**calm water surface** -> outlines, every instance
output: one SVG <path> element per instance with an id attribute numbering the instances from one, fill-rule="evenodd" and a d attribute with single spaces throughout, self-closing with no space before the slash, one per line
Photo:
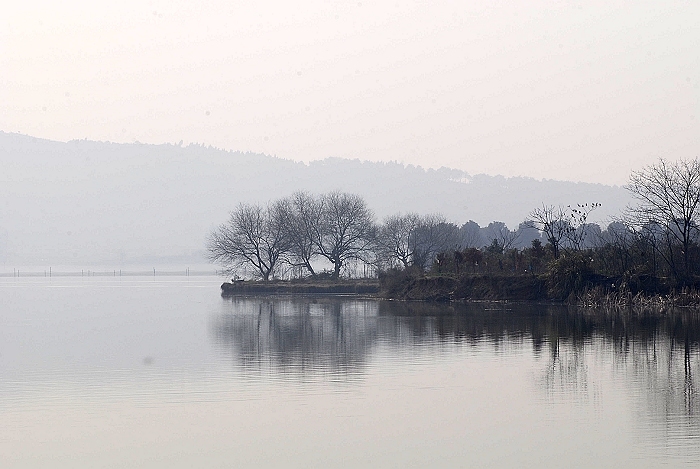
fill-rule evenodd
<path id="1" fill-rule="evenodd" d="M 218 278 L 92 278 L 0 278 L 0 465 L 4 467 L 528 467 L 700 467 L 700 401 L 698 395 L 700 321 L 694 315 L 672 314 L 659 320 L 643 314 L 596 316 L 574 309 L 518 305 L 435 306 L 334 298 L 277 299 L 271 298 L 221 299 Z"/>

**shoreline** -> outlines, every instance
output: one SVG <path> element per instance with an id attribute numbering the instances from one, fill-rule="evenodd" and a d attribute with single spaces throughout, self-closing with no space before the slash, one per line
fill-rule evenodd
<path id="1" fill-rule="evenodd" d="M 345 279 L 336 281 L 305 279 L 301 280 L 251 281 L 223 282 L 220 287 L 222 297 L 275 295 L 279 296 L 343 296 L 402 302 L 437 303 L 518 303 L 579 306 L 589 308 L 651 308 L 655 309 L 682 308 L 688 310 L 700 310 L 700 291 L 695 288 L 670 289 L 666 292 L 624 289 L 611 289 L 607 287 L 616 279 L 608 279 L 588 284 L 578 292 L 574 292 L 565 298 L 556 297 L 549 291 L 546 279 L 541 276 L 521 276 L 471 275 L 458 278 L 447 276 L 404 276 L 381 277 L 377 279 Z"/>
<path id="2" fill-rule="evenodd" d="M 367 296 L 380 294 L 380 281 L 357 280 L 357 281 L 322 282 L 314 281 L 274 281 L 270 282 L 246 281 L 225 282 L 221 284 L 221 296 L 272 295 L 358 295 Z"/>

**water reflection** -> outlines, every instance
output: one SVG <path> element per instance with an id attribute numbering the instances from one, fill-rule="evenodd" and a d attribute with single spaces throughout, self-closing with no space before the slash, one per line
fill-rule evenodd
<path id="1" fill-rule="evenodd" d="M 272 369 L 278 372 L 287 372 L 305 375 L 316 373 L 327 374 L 345 374 L 357 372 L 363 365 L 377 339 L 377 303 L 370 301 L 351 301 L 335 299 L 300 300 L 246 299 L 232 298 L 231 303 L 231 313 L 220 318 L 215 325 L 216 340 L 225 348 L 231 350 L 245 371 L 261 371 Z"/>
<path id="2" fill-rule="evenodd" d="M 214 325 L 216 341 L 244 370 L 307 377 L 323 375 L 360 375 L 379 344 L 399 354 L 423 344 L 448 345 L 458 348 L 487 348 L 504 357 L 529 352 L 540 368 L 540 385 L 549 396 L 561 395 L 583 399 L 595 399 L 596 387 L 592 385 L 591 368 L 608 369 L 612 379 L 622 379 L 631 392 L 642 394 L 652 412 L 668 420 L 684 415 L 695 423 L 700 412 L 700 402 L 697 398 L 700 361 L 700 319 L 697 314 L 685 311 L 673 311 L 660 315 L 647 311 L 611 311 L 571 308 L 551 305 L 496 305 L 490 304 L 444 305 L 330 298 L 275 299 L 271 298 L 226 299 L 227 313 L 218 318 Z"/>
<path id="3" fill-rule="evenodd" d="M 53 278 L 40 283 L 36 278 L 0 286 L 0 416 L 0 449 L 5 467 L 95 467 L 109 460 L 122 467 L 158 466 L 313 467 L 698 467 L 700 456 L 697 391 L 700 329 L 696 315 L 675 311 L 662 316 L 521 305 L 432 305 L 335 298 L 277 299 L 272 298 L 222 299 L 216 292 L 220 278 L 197 282 L 120 282 Z"/>

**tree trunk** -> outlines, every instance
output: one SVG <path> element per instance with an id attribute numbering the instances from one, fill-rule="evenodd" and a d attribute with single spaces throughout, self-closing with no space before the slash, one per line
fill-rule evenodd
<path id="1" fill-rule="evenodd" d="M 338 279 L 339 278 L 340 270 L 342 266 L 342 263 L 338 261 L 337 260 L 334 264 L 334 270 L 333 277 L 334 279 Z"/>
<path id="2" fill-rule="evenodd" d="M 305 262 L 305 267 L 311 275 L 313 277 L 317 276 L 311 265 L 310 262 Z"/>

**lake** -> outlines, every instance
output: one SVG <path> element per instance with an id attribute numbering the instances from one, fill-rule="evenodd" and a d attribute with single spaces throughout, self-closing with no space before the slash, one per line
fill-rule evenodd
<path id="1" fill-rule="evenodd" d="M 166 277 L 0 278 L 0 459 L 3 467 L 140 467 L 147 468 L 236 467 L 616 467 L 700 467 L 700 345 L 700 322 L 695 314 L 675 313 L 660 318 L 642 313 L 616 314 L 561 307 L 511 304 L 431 305 L 336 297 L 296 298 L 221 298 L 218 277 Z"/>

